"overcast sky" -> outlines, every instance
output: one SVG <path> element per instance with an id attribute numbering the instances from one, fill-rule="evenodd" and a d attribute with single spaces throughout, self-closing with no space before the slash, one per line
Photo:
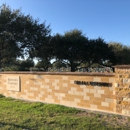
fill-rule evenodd
<path id="1" fill-rule="evenodd" d="M 39 18 L 41 23 L 42 22 L 46 21 L 46 25 L 50 25 L 51 30 L 52 28 L 52 35 L 57 33 L 64 34 L 64 32 L 71 30 L 76 28 L 83 31 L 83 35 L 84 34 L 89 38 L 96 38 L 101 37 L 107 42 L 113 41 L 115 42 L 119 42 L 125 45 L 130 45 L 130 0 L 0 0 L 0 4 L 1 6 L 4 2 L 8 5 L 13 9 L 17 9 L 21 8 L 21 12 L 27 14 L 29 14 L 35 18 Z"/>

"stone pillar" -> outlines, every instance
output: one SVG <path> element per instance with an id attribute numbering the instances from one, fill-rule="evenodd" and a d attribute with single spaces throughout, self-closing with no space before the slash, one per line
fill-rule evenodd
<path id="1" fill-rule="evenodd" d="M 116 112 L 119 113 L 126 115 L 130 115 L 130 65 L 117 65 L 119 66 L 114 66 L 115 68 L 115 87 L 116 103 Z"/>

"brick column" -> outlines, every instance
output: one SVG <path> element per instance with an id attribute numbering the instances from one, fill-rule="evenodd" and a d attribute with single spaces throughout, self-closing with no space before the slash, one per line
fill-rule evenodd
<path id="1" fill-rule="evenodd" d="M 119 113 L 126 115 L 130 115 L 130 65 L 117 65 L 119 66 L 114 66 L 115 68 L 115 87 L 116 103 L 116 112 Z"/>

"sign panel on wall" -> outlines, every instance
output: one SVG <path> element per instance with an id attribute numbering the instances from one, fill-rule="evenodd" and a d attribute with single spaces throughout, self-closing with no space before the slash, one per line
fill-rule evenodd
<path id="1" fill-rule="evenodd" d="M 20 77 L 18 76 L 8 76 L 7 79 L 6 83 L 7 87 L 7 90 L 14 91 L 20 91 Z"/>

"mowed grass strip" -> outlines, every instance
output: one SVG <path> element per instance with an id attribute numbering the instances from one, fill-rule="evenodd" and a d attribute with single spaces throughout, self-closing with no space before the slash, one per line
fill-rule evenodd
<path id="1" fill-rule="evenodd" d="M 74 109 L 76 108 L 71 108 L 59 105 L 50 104 L 46 104 L 38 102 L 30 102 L 12 99 L 13 98 L 6 98 L 1 95 L 0 98 L 0 130 L 115 130 L 126 130 L 130 129 L 130 117 L 120 116 L 119 115 L 105 114 L 92 113 L 80 110 Z"/>

